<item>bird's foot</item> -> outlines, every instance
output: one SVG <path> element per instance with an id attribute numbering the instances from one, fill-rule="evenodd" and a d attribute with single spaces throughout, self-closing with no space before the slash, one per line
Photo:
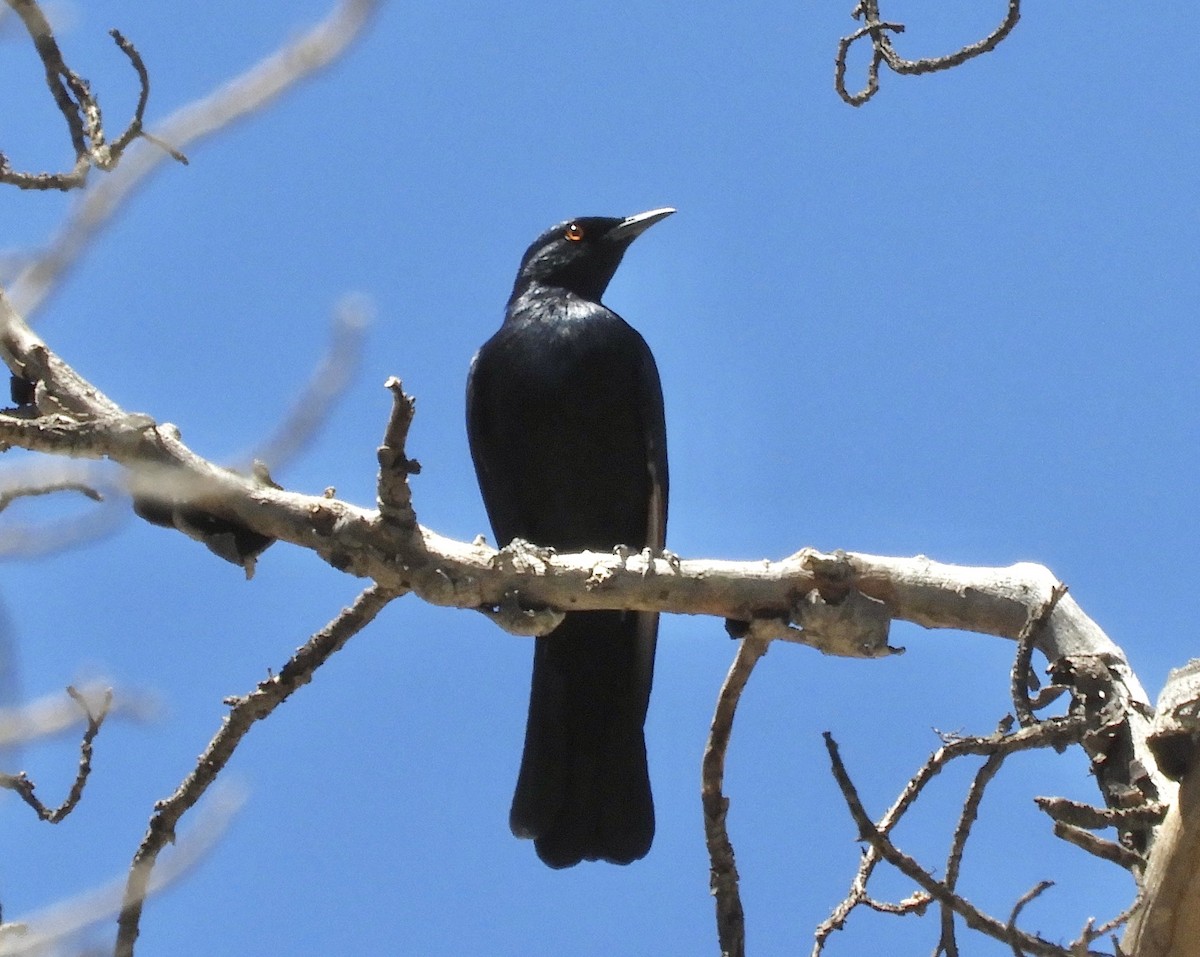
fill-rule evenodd
<path id="1" fill-rule="evenodd" d="M 662 559 L 672 571 L 676 573 L 680 572 L 681 560 L 677 554 L 664 548 L 658 549 L 647 546 L 640 550 L 640 556 L 645 563 L 642 573 L 642 577 L 648 577 L 655 573 L 655 559 Z"/>
<path id="2" fill-rule="evenodd" d="M 509 544 L 499 550 L 493 561 L 494 566 L 507 566 L 517 570 L 539 566 L 544 568 L 556 554 L 555 548 L 540 546 L 520 538 L 514 538 Z"/>

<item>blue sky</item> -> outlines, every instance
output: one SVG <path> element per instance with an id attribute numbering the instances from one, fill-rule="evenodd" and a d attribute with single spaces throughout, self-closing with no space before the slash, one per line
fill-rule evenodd
<path id="1" fill-rule="evenodd" d="M 1180 80 L 1192 47 L 1154 3 L 1102 16 L 1075 3 L 1033 5 L 1001 48 L 948 74 L 884 78 L 878 98 L 855 111 L 833 94 L 833 56 L 851 4 L 531 3 L 386 4 L 369 35 L 340 63 L 265 113 L 190 152 L 191 166 L 166 168 L 135 198 L 37 318 L 48 343 L 127 408 L 175 423 L 198 452 L 232 462 L 271 432 L 322 352 L 334 303 L 349 290 L 370 295 L 377 309 L 361 371 L 314 445 L 274 476 L 287 487 L 370 504 L 393 373 L 419 401 L 408 451 L 424 465 L 413 492 L 422 523 L 465 540 L 487 529 L 462 426 L 466 366 L 499 321 L 521 251 L 547 225 L 576 214 L 623 215 L 666 204 L 680 210 L 633 246 L 605 301 L 641 330 L 658 357 L 666 398 L 672 477 L 669 547 L 686 557 L 777 558 L 807 545 L 984 565 L 1044 562 L 1130 657 L 1151 694 L 1192 654 L 1188 549 L 1195 537 L 1197 244 L 1196 109 Z M 715 954 L 699 798 L 699 759 L 717 691 L 734 649 L 717 620 L 665 618 L 647 734 L 660 831 L 649 858 L 628 868 L 593 865 L 552 873 L 506 827 L 524 724 L 530 647 L 474 614 L 430 608 L 411 597 L 397 602 L 246 741 L 227 772 L 246 800 L 222 842 L 190 877 L 147 907 L 138 953 Z M 289 545 L 270 548 L 251 582 L 185 538 L 131 520 L 115 536 L 50 558 L 5 564 L 2 592 L 17 641 L 19 685 L 32 697 L 89 674 L 157 692 L 164 705 L 157 722 L 106 728 L 84 804 L 57 829 L 40 824 L 12 798 L 0 806 L 8 849 L 0 893 L 7 919 L 125 871 L 155 800 L 170 794 L 219 724 L 224 696 L 248 692 L 363 586 Z M 875 663 L 826 659 L 805 648 L 774 646 L 753 677 L 736 726 L 727 781 L 752 954 L 807 953 L 813 928 L 844 894 L 858 857 L 853 829 L 827 769 L 819 732 L 833 731 L 872 811 L 880 812 L 937 742 L 932 729 L 987 733 L 1006 709 L 1010 643 L 895 624 L 905 656 Z M 67 59 L 92 82 L 114 126 L 134 105 L 132 75 L 105 32 L 115 25 L 140 47 L 153 77 L 149 124 L 203 94 L 324 14 L 325 4 L 302 0 L 281 17 L 229 0 L 191 7 L 112 1 L 55 6 Z M 1131 882 L 1050 841 L 1034 793 L 1096 799 L 1082 756 L 1016 758 L 990 793 L 962 886 L 998 915 L 1041 878 L 1060 883 L 1026 910 L 1027 926 L 1063 939 L 1128 902 Z M 0 37 L 0 147 L 18 168 L 66 167 L 70 154 L 33 60 L 8 20 Z M 1004 5 L 895 3 L 884 14 L 910 25 L 896 46 L 909 56 L 940 54 L 989 31 Z M 932 922 L 858 915 L 829 954 L 929 953 L 937 934 Z M 71 198 L 0 190 L 0 251 L 35 248 L 52 234 Z M 940 869 L 966 772 L 947 773 L 899 838 L 909 851 Z M 26 750 L 23 765 L 52 798 L 74 773 L 74 740 Z M 888 877 L 878 893 L 905 896 L 909 882 Z M 973 940 L 971 954 L 1008 952 Z"/>

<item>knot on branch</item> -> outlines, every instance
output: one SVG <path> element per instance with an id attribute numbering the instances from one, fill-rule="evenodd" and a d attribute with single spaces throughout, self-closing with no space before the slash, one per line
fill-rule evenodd
<path id="1" fill-rule="evenodd" d="M 1138 754 L 1130 717 L 1139 711 L 1119 673 L 1120 661 L 1107 654 L 1063 656 L 1052 663 L 1048 670 L 1053 682 L 1070 686 L 1073 697 L 1070 713 L 1083 719 L 1087 730 L 1081 742 L 1090 757 L 1092 769 L 1107 805 L 1112 808 L 1135 808 L 1157 801 L 1162 797 L 1149 768 L 1145 767 Z M 1122 831 L 1121 844 L 1140 853 L 1147 849 L 1153 838 L 1153 828 L 1147 824 Z"/>
<path id="2" fill-rule="evenodd" d="M 522 607 L 519 600 L 519 591 L 510 589 L 505 595 L 501 603 L 493 608 L 485 607 L 477 609 L 505 632 L 521 637 L 538 637 L 548 634 L 561 624 L 565 616 L 563 612 L 550 608 L 531 609 Z"/>
<path id="3" fill-rule="evenodd" d="M 258 557 L 275 541 L 274 537 L 260 533 L 237 519 L 221 514 L 220 502 L 198 502 L 191 500 L 192 484 L 185 475 L 167 466 L 154 466 L 137 471 L 132 509 L 138 516 L 155 525 L 178 530 L 204 545 L 215 555 L 243 569 L 248 580 L 253 577 Z M 254 485 L 279 489 L 262 463 L 254 462 L 251 473 Z M 128 427 L 150 431 L 161 441 L 160 430 L 153 429 L 153 421 L 144 416 L 127 416 Z M 160 427 L 173 441 L 178 441 L 178 431 L 168 424 Z"/>
<path id="4" fill-rule="evenodd" d="M 1196 764 L 1200 745 L 1200 659 L 1193 659 L 1182 667 L 1171 671 L 1166 684 L 1158 699 L 1152 729 L 1147 742 L 1161 771 L 1174 781 L 1181 781 Z"/>
<path id="5" fill-rule="evenodd" d="M 800 626 L 806 643 L 826 654 L 846 657 L 877 658 L 903 653 L 904 649 L 890 646 L 888 642 L 891 615 L 885 603 L 865 595 L 856 589 L 849 590 L 837 603 L 826 600 L 817 589 L 812 589 L 792 609 L 793 620 Z"/>

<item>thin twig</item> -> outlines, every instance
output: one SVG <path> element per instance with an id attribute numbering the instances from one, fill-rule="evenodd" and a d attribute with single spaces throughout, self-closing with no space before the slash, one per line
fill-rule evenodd
<path id="1" fill-rule="evenodd" d="M 706 838 L 710 859 L 710 890 L 715 899 L 718 936 L 722 957 L 745 957 L 744 913 L 738 888 L 739 877 L 726 824 L 729 800 L 723 793 L 725 762 L 737 706 L 754 667 L 767 650 L 769 643 L 759 639 L 743 639 L 720 691 L 702 762 L 702 797 Z"/>
<path id="2" fill-rule="evenodd" d="M 1122 912 L 1110 920 L 1098 926 L 1093 926 L 1094 922 L 1090 920 L 1078 938 L 1071 944 L 1071 948 L 1085 946 L 1095 940 L 1112 933 L 1127 923 L 1133 914 L 1141 904 L 1142 893 L 1139 891 L 1133 902 Z M 1118 947 L 1117 954 L 1120 957 L 1121 952 Z"/>
<path id="3" fill-rule="evenodd" d="M 0 787 L 15 791 L 21 799 L 35 811 L 40 819 L 52 824 L 57 824 L 67 817 L 80 801 L 90 773 L 93 755 L 93 742 L 109 712 L 112 702 L 112 690 L 108 689 L 99 709 L 94 713 L 86 697 L 73 687 L 68 685 L 67 692 L 86 717 L 87 725 L 80 744 L 80 760 L 76 776 L 65 800 L 57 807 L 52 809 L 45 806 L 35 793 L 35 785 L 22 771 L 16 775 L 0 774 Z"/>
<path id="4" fill-rule="evenodd" d="M 905 32 L 905 25 L 886 21 L 881 18 L 879 0 L 860 0 L 851 15 L 864 21 L 864 25 L 839 40 L 835 62 L 835 89 L 844 102 L 852 106 L 861 106 L 873 97 L 879 88 L 879 67 L 882 62 L 897 74 L 918 75 L 954 68 L 975 57 L 991 51 L 1009 35 L 1020 19 L 1020 0 L 1008 0 L 1008 8 L 1004 19 L 989 35 L 950 54 L 916 60 L 907 60 L 896 54 L 889 34 Z M 871 37 L 872 55 L 868 68 L 867 86 L 853 94 L 846 88 L 845 77 L 850 49 L 864 37 Z"/>
<path id="5" fill-rule="evenodd" d="M 139 99 L 134 111 L 134 115 L 127 128 L 118 138 L 111 148 L 115 158 L 119 157 L 132 141 L 142 133 L 144 114 L 149 99 L 150 85 L 149 73 L 140 54 L 134 45 L 129 41 L 116 29 L 111 29 L 109 34 L 129 60 L 139 78 Z M 181 155 L 176 158 L 181 160 L 186 166 L 187 160 Z"/>
<path id="6" fill-rule="evenodd" d="M 67 125 L 76 160 L 73 169 L 64 173 L 25 173 L 14 170 L 4 155 L 0 153 L 0 181 L 24 189 L 65 191 L 84 187 L 91 167 L 107 171 L 114 169 L 128 146 L 143 133 L 144 114 L 149 94 L 149 74 L 136 48 L 116 30 L 109 31 L 111 36 L 130 61 L 139 78 L 140 90 L 135 114 L 129 125 L 112 144 L 108 144 L 100 105 L 87 82 L 67 66 L 47 20 L 35 0 L 5 0 L 21 17 L 42 61 L 47 85 Z"/>
<path id="7" fill-rule="evenodd" d="M 877 850 L 881 857 L 917 883 L 938 902 L 951 908 L 971 928 L 1004 943 L 1019 945 L 1030 953 L 1047 957 L 1075 957 L 1060 946 L 1038 936 L 1009 927 L 981 911 L 969 901 L 957 895 L 894 845 L 888 836 L 872 823 L 841 760 L 838 747 L 827 731 L 824 736 L 833 772 L 861 838 Z M 1088 951 L 1089 957 L 1103 957 Z"/>
<path id="8" fill-rule="evenodd" d="M 849 35 L 840 39 L 835 64 L 835 88 L 842 99 L 850 105 L 857 107 L 865 103 L 876 94 L 879 87 L 879 68 L 884 58 L 876 37 L 882 29 L 902 33 L 905 28 L 903 24 L 887 22 L 876 22 L 859 28 Z M 870 34 L 873 39 L 873 50 L 871 59 L 867 69 L 868 74 L 867 85 L 856 93 L 849 92 L 845 85 L 845 79 L 849 50 L 857 41 Z"/>
<path id="9" fill-rule="evenodd" d="M 69 480 L 49 482 L 40 486 L 28 486 L 4 489 L 0 494 L 0 513 L 18 499 L 28 497 L 35 497 L 67 491 L 78 492 L 93 501 L 100 502 L 104 501 L 103 495 L 95 489 L 85 484 Z"/>
<path id="10" fill-rule="evenodd" d="M 884 34 L 879 35 L 879 44 L 888 67 L 900 74 L 917 75 L 949 69 L 992 50 L 1010 34 L 1020 20 L 1020 0 L 1008 0 L 1007 12 L 1001 23 L 987 36 L 973 44 L 969 44 L 950 54 L 936 57 L 909 60 L 902 58 L 892 49 L 890 39 Z"/>
<path id="11" fill-rule="evenodd" d="M 100 506 L 67 518 L 27 523 L 6 521 L 0 530 L 0 560 L 27 559 L 55 553 L 114 533 L 129 516 L 122 504 L 124 496 L 114 490 L 103 494 L 87 484 L 65 480 L 60 482 L 49 482 L 40 488 L 30 487 L 6 490 L 0 497 L 0 511 L 14 499 L 56 492 L 78 492 L 101 502 Z"/>
<path id="12" fill-rule="evenodd" d="M 944 883 L 952 891 L 956 889 L 966 843 L 976 820 L 985 789 L 1001 768 L 1007 755 L 1001 752 L 995 752 L 988 756 L 975 775 L 963 805 L 953 837 L 947 859 Z M 941 941 L 947 957 L 953 957 L 957 952 L 954 930 L 954 915 L 952 910 L 943 904 L 941 908 Z M 1007 735 L 1011 730 L 1012 718 L 1006 715 L 997 730 L 997 735 Z"/>
<path id="13" fill-rule="evenodd" d="M 28 317 L 34 314 L 89 247 L 96 233 L 103 228 L 149 175 L 158 170 L 169 158 L 182 159 L 178 149 L 189 148 L 265 107 L 303 80 L 335 61 L 362 32 L 382 0 L 340 0 L 327 17 L 308 32 L 285 42 L 280 48 L 208 96 L 183 107 L 157 125 L 158 138 L 142 137 L 175 145 L 169 155 L 157 150 L 134 150 L 127 155 L 117 170 L 91 184 L 46 249 L 18 276 L 9 289 L 10 300 Z"/>
<path id="14" fill-rule="evenodd" d="M 1051 887 L 1054 886 L 1052 881 L 1041 881 L 1019 898 L 1012 908 L 1007 926 L 1007 930 L 1011 933 L 1017 932 L 1016 923 L 1025 906 L 1031 902 Z M 1023 949 L 1014 941 L 1011 945 L 1015 957 L 1025 957 Z"/>
<path id="15" fill-rule="evenodd" d="M 67 701 L 59 693 L 42 697 L 16 707 L 0 708 L 0 748 L 8 748 L 62 735 L 74 730 L 80 723 L 81 709 L 74 701 Z M 114 689 L 107 682 L 93 681 L 85 685 L 75 686 L 78 697 L 88 706 L 82 713 L 86 722 L 86 715 L 98 712 L 111 697 L 106 720 L 120 718 L 136 722 L 146 722 L 152 720 L 160 710 L 159 702 L 147 692 L 121 687 Z"/>
<path id="16" fill-rule="evenodd" d="M 1078 742 L 1087 731 L 1085 718 L 1073 716 L 1049 719 L 1034 726 L 1008 734 L 1004 726 L 991 736 L 944 738 L 944 745 L 934 752 L 907 783 L 892 805 L 875 826 L 881 834 L 889 834 L 913 805 L 933 778 L 951 761 L 969 755 L 986 756 L 989 762 L 999 761 L 1016 752 Z M 861 905 L 874 906 L 867 894 L 869 880 L 882 855 L 872 843 L 864 852 L 848 893 L 816 930 L 812 957 L 820 954 L 828 937 L 834 932 L 843 928 L 854 909 Z M 915 895 L 909 900 L 920 901 L 920 905 L 898 909 L 900 913 L 922 912 L 931 899 L 927 896 Z M 949 939 L 944 933 L 944 942 Z"/>
<path id="17" fill-rule="evenodd" d="M 17 13 L 34 43 L 35 48 L 44 68 L 46 84 L 59 110 L 67 124 L 72 146 L 77 156 L 86 155 L 85 133 L 78 106 L 72 98 L 70 86 L 79 86 L 81 82 L 66 65 L 48 20 L 35 0 L 6 0 L 9 6 Z"/>
<path id="18" fill-rule="evenodd" d="M 369 623 L 397 594 L 374 584 L 360 594 L 351 607 L 345 609 L 295 653 L 278 674 L 265 679 L 248 695 L 227 700 L 231 710 L 193 769 L 171 796 L 157 803 L 146 834 L 133 858 L 119 920 L 115 954 L 119 957 L 132 957 L 144 901 L 156 859 L 166 845 L 174 840 L 177 823 L 214 782 L 244 737 L 255 724 L 267 717 L 298 688 L 309 682 L 317 669 Z"/>

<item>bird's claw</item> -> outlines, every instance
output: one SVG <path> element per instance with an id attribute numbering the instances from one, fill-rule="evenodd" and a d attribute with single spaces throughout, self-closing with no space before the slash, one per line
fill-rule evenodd
<path id="1" fill-rule="evenodd" d="M 556 553 L 555 548 L 536 545 L 524 539 L 514 538 L 509 544 L 499 550 L 493 561 L 500 566 L 507 565 L 515 571 L 540 565 L 543 569 L 554 557 Z"/>

